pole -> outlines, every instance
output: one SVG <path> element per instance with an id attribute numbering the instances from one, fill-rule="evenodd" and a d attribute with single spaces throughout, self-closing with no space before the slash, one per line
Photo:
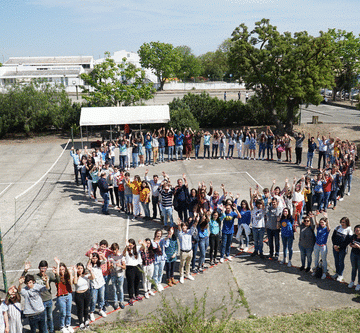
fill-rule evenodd
<path id="1" fill-rule="evenodd" d="M 82 128 L 80 125 L 81 139 L 81 146 L 83 150 L 83 137 L 82 132 Z"/>
<path id="2" fill-rule="evenodd" d="M 74 143 L 73 129 L 73 127 L 71 127 L 71 132 L 72 146 L 73 147 L 75 148 Z"/>
<path id="3" fill-rule="evenodd" d="M 7 284 L 7 280 L 5 267 L 5 263 L 3 249 L 3 244 L 2 240 L 1 229 L 0 230 L 0 251 L 1 263 L 4 286 L 5 292 L 6 294 L 8 290 Z"/>

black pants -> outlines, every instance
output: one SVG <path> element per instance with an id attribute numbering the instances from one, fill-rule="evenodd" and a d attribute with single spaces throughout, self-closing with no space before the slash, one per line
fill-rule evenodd
<path id="1" fill-rule="evenodd" d="M 96 183 L 92 183 L 93 189 L 93 193 L 95 200 L 96 198 L 96 191 L 98 187 L 98 184 Z"/>
<path id="2" fill-rule="evenodd" d="M 78 319 L 80 324 L 85 322 L 88 318 L 89 309 L 90 301 L 90 291 L 89 288 L 86 292 L 82 293 L 76 293 L 75 291 L 75 301 Z"/>
<path id="3" fill-rule="evenodd" d="M 312 210 L 313 203 L 312 200 L 313 202 L 312 198 L 312 194 L 308 195 L 307 196 L 307 200 L 305 204 L 306 210 L 306 214 L 308 215 Z"/>
<path id="4" fill-rule="evenodd" d="M 188 217 L 188 208 L 186 202 L 179 202 L 179 205 L 177 210 L 179 217 L 183 222 L 187 221 Z"/>
<path id="5" fill-rule="evenodd" d="M 128 290 L 129 295 L 130 299 L 136 298 L 134 297 L 138 295 L 139 295 L 139 287 L 141 276 L 141 272 L 139 267 L 137 266 L 126 266 L 126 272 L 125 270 L 126 275 Z"/>
<path id="6" fill-rule="evenodd" d="M 119 207 L 119 194 L 118 187 L 114 187 L 114 191 L 116 203 L 116 206 Z"/>
<path id="7" fill-rule="evenodd" d="M 79 172 L 78 165 L 75 165 L 74 163 L 74 171 L 76 184 L 79 185 Z"/>
<path id="8" fill-rule="evenodd" d="M 302 147 L 297 147 L 295 148 L 296 158 L 296 164 L 301 164 L 302 154 Z"/>
<path id="9" fill-rule="evenodd" d="M 159 197 L 157 196 L 152 196 L 152 200 L 153 216 L 152 214 L 153 219 L 156 219 L 157 215 L 157 211 L 158 207 Z"/>
<path id="10" fill-rule="evenodd" d="M 326 152 L 322 151 L 319 151 L 318 169 L 320 169 L 321 159 L 323 159 L 323 168 L 322 166 L 323 170 L 325 168 L 326 160 Z"/>
<path id="11" fill-rule="evenodd" d="M 175 261 L 171 262 L 167 262 L 165 263 L 166 277 L 168 281 L 169 279 L 174 277 L 174 271 L 175 265 Z"/>
<path id="12" fill-rule="evenodd" d="M 219 234 L 215 235 L 216 234 L 210 234 L 209 240 L 210 248 L 210 254 L 209 252 L 210 257 L 210 261 L 211 261 L 217 257 L 217 254 L 219 245 L 219 241 L 220 239 Z"/>
<path id="13" fill-rule="evenodd" d="M 279 257 L 280 243 L 280 229 L 275 229 L 277 230 L 267 228 L 266 230 L 267 232 L 269 249 L 270 251 L 270 256 L 272 257 L 274 254 L 274 241 L 275 243 L 275 256 Z"/>

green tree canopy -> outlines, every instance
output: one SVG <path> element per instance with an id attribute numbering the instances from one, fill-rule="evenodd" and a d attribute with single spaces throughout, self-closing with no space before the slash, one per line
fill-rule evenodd
<path id="1" fill-rule="evenodd" d="M 84 80 L 85 85 L 81 87 L 86 95 L 82 96 L 88 101 L 91 106 L 126 106 L 133 105 L 142 100 L 147 100 L 152 98 L 155 91 L 152 83 L 147 83 L 145 77 L 145 71 L 139 68 L 136 68 L 134 64 L 128 63 L 124 57 L 122 63 L 118 64 L 111 58 L 109 53 L 107 52 L 105 61 L 95 65 L 93 70 L 89 73 L 84 73 L 79 76 Z"/>
<path id="2" fill-rule="evenodd" d="M 338 64 L 339 59 L 337 55 L 335 46 L 329 33 L 320 32 L 318 37 L 311 36 L 305 31 L 292 34 L 288 32 L 282 33 L 278 32 L 276 27 L 269 24 L 269 19 L 264 19 L 255 23 L 255 27 L 251 32 L 244 23 L 236 28 L 232 35 L 232 43 L 229 60 L 231 69 L 240 82 L 245 82 L 246 89 L 256 89 L 256 94 L 264 108 L 268 110 L 279 130 L 283 131 L 285 122 L 285 130 L 292 131 L 293 124 L 296 117 L 296 111 L 301 103 L 311 103 L 317 105 L 321 102 L 320 88 L 332 86 L 334 82 L 334 70 Z"/>
<path id="3" fill-rule="evenodd" d="M 144 43 L 138 51 L 140 58 L 141 67 L 153 70 L 158 79 L 160 83 L 160 87 L 159 90 L 163 90 L 163 87 L 166 80 L 177 75 L 181 66 L 181 61 L 182 57 L 178 49 L 174 48 L 172 44 L 157 42 L 152 42 L 148 43 Z"/>
<path id="4" fill-rule="evenodd" d="M 200 59 L 195 56 L 192 52 L 190 47 L 186 46 L 179 46 L 175 48 L 179 53 L 181 56 L 181 60 L 180 67 L 176 75 L 178 79 L 182 79 L 189 80 L 192 78 L 195 78 L 199 76 L 201 72 L 201 63 Z"/>

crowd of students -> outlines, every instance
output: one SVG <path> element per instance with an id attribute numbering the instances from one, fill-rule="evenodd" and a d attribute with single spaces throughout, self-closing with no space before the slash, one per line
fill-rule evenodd
<path id="1" fill-rule="evenodd" d="M 162 180 L 157 174 L 150 179 L 146 168 L 143 181 L 138 174 L 132 180 L 129 173 L 121 167 L 114 167 L 115 159 L 109 153 L 117 144 L 104 144 L 99 152 L 86 150 L 82 152 L 71 150 L 76 178 L 80 174 L 84 190 L 95 200 L 97 187 L 104 201 L 103 212 L 107 213 L 110 199 L 114 207 L 125 212 L 135 219 L 156 219 L 159 211 L 164 228 L 156 230 L 153 237 L 140 240 L 128 239 L 125 244 L 114 243 L 110 244 L 104 239 L 86 252 L 87 262 L 69 266 L 55 258 L 56 266 L 49 272 L 49 265 L 44 259 L 38 264 L 39 271 L 36 275 L 27 274 L 31 264 L 26 263 L 24 273 L 20 278 L 18 286 L 11 286 L 4 301 L 1 305 L 2 330 L 8 332 L 22 332 L 22 313 L 28 320 L 32 331 L 54 332 L 52 312 L 53 304 L 51 286 L 55 284 L 61 332 L 73 332 L 71 325 L 71 306 L 74 299 L 79 328 L 84 330 L 95 318 L 96 305 L 100 316 L 106 317 L 106 308 L 111 301 L 114 308 L 124 308 L 124 280 L 127 284 L 128 304 L 146 299 L 163 290 L 163 275 L 165 270 L 167 286 L 176 285 L 175 275 L 182 284 L 186 279 L 195 280 L 191 273 L 202 272 L 206 267 L 206 258 L 211 265 L 234 259 L 230 251 L 234 235 L 239 242 L 239 250 L 247 252 L 253 237 L 254 250 L 250 255 L 264 258 L 264 238 L 269 247 L 269 259 L 279 260 L 281 239 L 283 247 L 283 257 L 280 263 L 292 267 L 294 234 L 299 233 L 299 247 L 301 254 L 301 270 L 315 274 L 319 271 L 322 279 L 327 278 L 327 246 L 330 230 L 327 209 L 336 207 L 337 201 L 342 199 L 347 188 L 350 195 L 351 179 L 356 153 L 346 141 L 343 148 L 336 139 L 334 144 L 335 158 L 324 153 L 325 169 L 320 168 L 319 173 L 312 177 L 310 170 L 299 179 L 294 178 L 292 184 L 286 179 L 283 189 L 276 185 L 275 179 L 270 189 L 265 188 L 261 194 L 258 186 L 250 190 L 249 201 L 227 192 L 224 185 L 220 185 L 220 192 L 202 182 L 195 188 L 190 189 L 185 173 L 174 185 L 166 173 L 162 172 Z M 331 239 L 336 271 L 332 278 L 343 282 L 344 263 L 348 247 L 352 248 L 350 258 L 352 269 L 351 280 L 348 286 L 360 291 L 360 281 L 355 283 L 356 275 L 360 276 L 360 225 L 356 225 L 353 232 L 348 218 L 344 217 L 333 231 Z M 174 209 L 180 218 L 174 223 Z M 319 138 L 318 143 L 327 144 L 325 138 Z M 22 312 L 20 302 L 22 296 L 24 300 Z M 309 138 L 309 145 L 314 143 L 314 138 Z M 315 265 L 311 270 L 313 253 Z M 305 134 L 298 134 L 304 141 Z M 219 132 L 220 138 L 226 134 Z M 148 162 L 152 158 L 149 151 Z M 179 256 L 179 266 L 175 265 Z M 152 215 L 149 209 L 152 202 Z"/>

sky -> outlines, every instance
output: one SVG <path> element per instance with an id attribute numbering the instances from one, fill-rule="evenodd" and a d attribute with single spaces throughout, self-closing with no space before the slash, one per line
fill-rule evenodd
<path id="1" fill-rule="evenodd" d="M 225 39 L 230 37 L 235 28 L 244 22 L 251 30 L 256 22 L 265 17 L 282 32 L 289 31 L 293 33 L 306 30 L 312 35 L 317 36 L 320 30 L 325 31 L 331 28 L 353 31 L 357 36 L 360 32 L 358 14 L 359 0 L 344 0 L 340 1 L 326 0 L 205 0 L 155 0 L 151 1 L 135 0 L 0 0 L 0 62 L 6 61 L 9 57 L 34 56 L 92 56 L 96 59 L 104 56 L 104 52 L 109 51 L 112 55 L 114 51 L 124 50 L 136 52 L 144 42 L 158 41 L 172 44 L 175 46 L 188 45 L 197 56 L 216 49 Z"/>

